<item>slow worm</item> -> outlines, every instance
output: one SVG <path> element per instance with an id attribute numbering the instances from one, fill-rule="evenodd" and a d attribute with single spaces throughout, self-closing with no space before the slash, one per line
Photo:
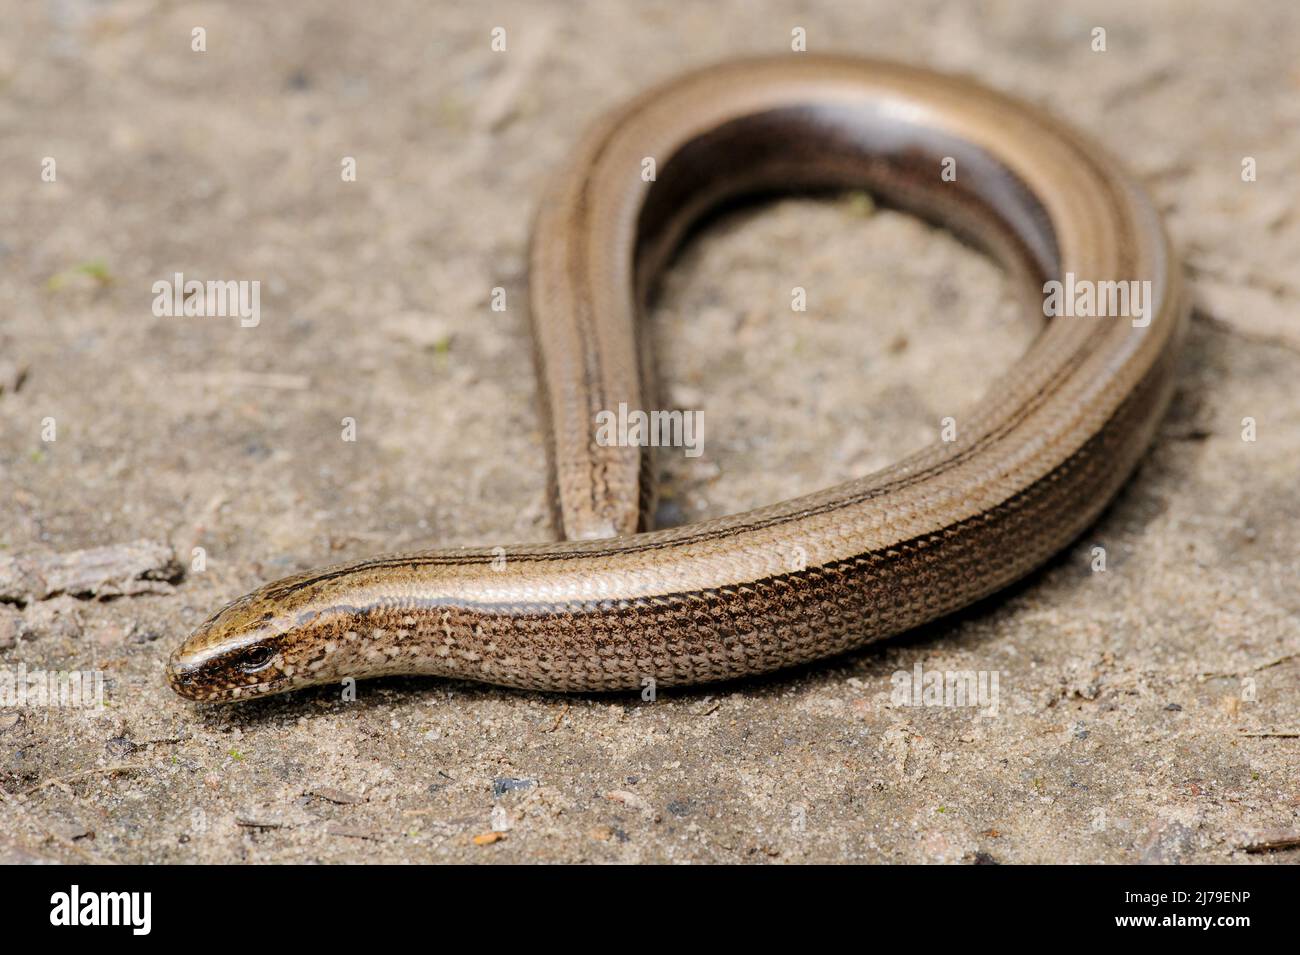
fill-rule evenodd
<path id="1" fill-rule="evenodd" d="M 1016 581 L 1073 540 L 1097 518 L 1142 457 L 1169 399 L 1187 309 L 1180 273 L 1156 211 L 1131 178 L 1090 141 L 1034 107 L 963 79 L 900 65 L 846 58 L 792 55 L 727 63 L 680 77 L 638 97 L 596 123 L 542 198 L 530 251 L 530 309 L 547 414 L 559 543 L 399 554 L 302 573 L 263 586 L 215 613 L 171 656 L 168 676 L 177 693 L 194 700 L 236 700 L 314 684 L 389 674 L 428 674 L 543 690 L 598 691 L 700 683 L 757 674 L 847 651 L 957 610 Z M 592 436 L 598 411 L 653 408 L 652 380 L 639 319 L 645 296 L 692 224 L 724 201 L 742 194 L 823 187 L 865 187 L 887 201 L 945 225 L 997 257 L 1040 310 L 1046 281 L 1149 283 L 1144 320 L 1113 314 L 1051 318 L 1015 367 L 957 420 L 957 434 L 877 473 L 814 494 L 729 517 L 658 531 L 647 528 L 652 496 L 645 448 L 603 446 Z M 642 177 L 646 157 L 655 159 L 653 182 Z"/>

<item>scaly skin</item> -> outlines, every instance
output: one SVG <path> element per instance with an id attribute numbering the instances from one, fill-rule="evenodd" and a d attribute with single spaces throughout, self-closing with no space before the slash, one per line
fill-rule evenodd
<path id="1" fill-rule="evenodd" d="M 597 124 L 543 199 L 535 228 L 530 272 L 531 311 L 550 427 L 557 528 L 567 541 L 547 545 L 395 555 L 285 578 L 236 601 L 202 625 L 171 657 L 168 676 L 177 693 L 195 700 L 236 700 L 350 678 L 417 672 L 547 690 L 593 691 L 706 682 L 760 673 L 842 652 L 955 611 L 1019 579 L 1081 533 L 1110 501 L 1143 454 L 1168 401 L 1187 308 L 1178 271 L 1156 214 L 1134 183 L 1094 145 L 1032 107 L 962 80 L 887 63 L 802 56 L 724 64 L 653 89 Z M 752 191 L 825 186 L 866 186 L 894 203 L 945 223 L 991 250 L 1036 293 L 1045 277 L 1152 282 L 1151 321 L 1142 328 L 1121 317 L 1056 319 L 976 407 L 958 418 L 958 440 L 935 445 L 881 472 L 796 500 L 686 527 L 643 533 L 651 492 L 644 449 L 600 446 L 592 437 L 596 411 L 645 407 L 653 385 L 636 329 L 641 300 L 692 221 L 731 196 Z M 641 158 L 658 158 L 657 181 L 641 182 Z M 938 175 L 945 156 L 957 159 L 956 183 Z"/>

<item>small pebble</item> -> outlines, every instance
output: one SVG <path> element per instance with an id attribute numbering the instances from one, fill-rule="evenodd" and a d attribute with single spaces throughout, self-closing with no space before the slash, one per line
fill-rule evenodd
<path id="1" fill-rule="evenodd" d="M 536 780 L 531 778 L 499 777 L 493 780 L 493 798 L 499 798 L 508 792 L 530 788 L 536 784 Z"/>

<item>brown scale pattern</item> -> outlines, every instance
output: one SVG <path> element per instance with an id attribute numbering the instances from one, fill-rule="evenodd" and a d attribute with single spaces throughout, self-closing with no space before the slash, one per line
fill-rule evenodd
<path id="1" fill-rule="evenodd" d="M 652 488 L 641 450 L 595 447 L 587 424 L 592 409 L 652 392 L 651 370 L 636 330 L 637 304 L 693 220 L 730 195 L 765 188 L 865 184 L 910 210 L 941 220 L 998 254 L 1015 273 L 1035 280 L 1070 270 L 1096 278 L 1153 278 L 1160 304 L 1154 324 L 1142 334 L 1121 326 L 1052 322 L 1017 368 L 963 419 L 963 440 L 931 448 L 879 474 L 805 498 L 668 532 L 508 549 L 511 573 L 496 579 L 487 548 L 395 555 L 302 574 L 266 585 L 214 614 L 172 657 L 168 676 L 178 693 L 193 699 L 230 700 L 352 677 L 423 672 L 537 689 L 589 691 L 637 688 L 647 676 L 664 685 L 707 682 L 755 674 L 836 654 L 947 614 L 1012 583 L 1066 545 L 1096 517 L 1137 463 L 1167 402 L 1186 306 L 1166 239 L 1150 206 L 1116 166 L 1083 139 L 1036 110 L 964 81 L 888 64 L 803 56 L 732 64 L 691 75 L 646 94 L 597 125 L 541 204 L 530 262 L 530 301 L 552 435 L 551 462 L 562 533 L 573 538 L 641 527 Z M 769 559 L 795 540 L 830 553 L 808 569 L 774 572 Z M 663 153 L 662 179 L 648 190 L 624 177 L 648 153 Z M 961 181 L 935 186 L 937 158 L 959 156 Z M 921 104 L 922 126 L 881 106 L 901 99 Z M 580 602 L 548 595 L 590 592 L 593 583 L 620 597 Z"/>
<path id="2" fill-rule="evenodd" d="M 594 691 L 635 689 L 649 676 L 662 686 L 704 683 L 758 674 L 848 651 L 928 621 L 997 591 L 1036 567 L 1085 529 L 1136 465 L 1148 441 L 1150 424 L 1134 428 L 1131 418 L 1155 422 L 1169 397 L 1172 355 L 1163 357 L 1102 429 L 1053 473 L 997 508 L 923 538 L 828 565 L 739 586 L 630 601 L 614 608 L 600 603 L 534 611 L 524 608 L 486 613 L 469 606 L 453 608 L 449 620 L 459 648 L 481 656 L 478 662 L 456 657 L 423 672 L 541 690 Z M 423 627 L 435 640 L 440 631 L 439 610 Z"/>

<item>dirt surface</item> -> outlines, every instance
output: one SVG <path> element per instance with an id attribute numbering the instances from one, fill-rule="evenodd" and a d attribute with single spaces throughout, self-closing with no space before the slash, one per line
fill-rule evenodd
<path id="1" fill-rule="evenodd" d="M 234 862 L 457 861 L 1289 862 L 1300 850 L 1247 851 L 1300 829 L 1300 506 L 1295 482 L 1300 455 L 1300 10 L 1295 4 L 967 2 L 800 4 L 569 3 L 542 17 L 533 3 L 5 3 L 0 18 L 0 667 L 102 673 L 103 709 L 30 706 L 0 710 L 0 861 Z M 800 25 L 811 49 L 885 55 L 965 73 L 1048 106 L 1116 151 L 1152 190 L 1183 253 L 1198 305 L 1173 407 L 1144 466 L 1099 524 L 1038 575 L 962 616 L 844 658 L 760 681 L 640 697 L 557 697 L 418 678 L 361 683 L 354 703 L 329 687 L 223 709 L 182 702 L 162 682 L 164 656 L 213 609 L 266 579 L 319 564 L 408 547 L 546 540 L 544 458 L 526 318 L 525 245 L 536 195 L 587 122 L 634 91 L 681 69 L 744 52 L 785 52 Z M 687 248 L 665 282 L 652 320 L 672 404 L 705 412 L 705 454 L 663 456 L 663 523 L 690 521 L 781 499 L 875 469 L 926 443 L 1016 357 L 1033 335 L 998 268 L 942 231 L 854 196 L 780 201 L 725 216 Z M 155 316 L 153 283 L 175 274 L 261 282 L 260 321 Z M 893 676 L 923 670 L 998 673 L 997 711 L 893 702 Z M 791 312 L 792 287 L 808 289 L 808 311 Z M 495 26 L 506 27 L 507 51 L 490 49 Z M 1107 28 L 1107 51 L 1091 50 L 1095 26 Z M 206 53 L 191 50 L 194 27 L 206 29 Z"/>

